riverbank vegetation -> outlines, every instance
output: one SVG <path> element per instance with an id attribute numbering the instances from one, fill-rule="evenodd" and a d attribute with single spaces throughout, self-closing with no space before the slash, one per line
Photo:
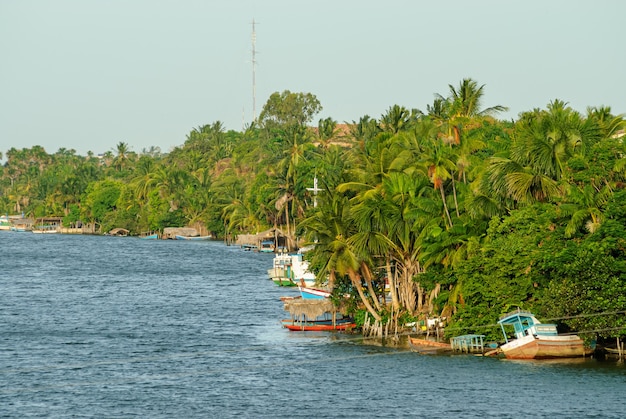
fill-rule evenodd
<path id="1" fill-rule="evenodd" d="M 504 106 L 483 107 L 484 86 L 468 78 L 436 97 L 425 111 L 394 105 L 378 118 L 367 116 L 341 124 L 331 118 L 314 120 L 323 107 L 313 94 L 284 92 L 271 95 L 257 121 L 241 132 L 227 131 L 219 121 L 191 129 L 184 144 L 166 153 L 156 148 L 135 153 L 125 141 L 104 155 L 78 156 L 74 150 L 61 149 L 50 155 L 41 147 L 8 150 L 0 174 L 0 212 L 24 213 L 33 218 L 60 214 L 65 224 L 90 223 L 103 232 L 118 226 L 135 233 L 189 225 L 220 238 L 275 227 L 316 247 L 308 256 L 319 278 L 328 278 L 339 296 L 349 291 L 361 321 L 371 324 L 376 333 L 394 334 L 405 322 L 445 316 L 450 334 L 480 333 L 497 337 L 494 325 L 500 315 L 518 307 L 534 311 L 541 318 L 556 319 L 565 328 L 605 338 L 623 335 L 626 325 L 626 154 L 623 116 L 612 114 L 610 107 L 589 107 L 584 115 L 555 99 L 544 108 L 529 110 L 510 122 L 497 119 Z M 321 191 L 311 191 L 316 177 Z"/>

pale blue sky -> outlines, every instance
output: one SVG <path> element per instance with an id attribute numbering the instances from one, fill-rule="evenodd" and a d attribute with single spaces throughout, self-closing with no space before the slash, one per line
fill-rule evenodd
<path id="1" fill-rule="evenodd" d="M 437 92 L 447 96 L 449 83 L 455 85 L 468 76 L 485 85 L 484 106 L 503 105 L 511 109 L 501 117 L 511 120 L 523 111 L 544 107 L 557 97 L 583 113 L 587 106 L 610 106 L 615 114 L 626 113 L 626 35 L 624 29 L 626 1 L 538 0 L 511 1 L 323 0 L 311 1 L 281 0 L 0 0 L 0 151 L 41 145 L 51 154 L 60 148 L 75 149 L 78 154 L 112 151 L 120 141 L 126 142 L 134 152 L 157 145 L 165 152 L 183 143 L 192 128 L 220 120 L 230 129 L 239 130 L 252 119 L 251 21 L 257 20 L 257 115 L 271 93 L 286 90 L 316 94 L 324 109 L 315 119 L 329 116 L 340 122 L 357 120 L 365 114 L 378 118 L 393 104 L 425 110 Z"/>

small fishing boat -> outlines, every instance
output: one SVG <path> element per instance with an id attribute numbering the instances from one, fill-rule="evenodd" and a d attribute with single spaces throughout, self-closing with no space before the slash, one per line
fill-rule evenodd
<path id="1" fill-rule="evenodd" d="M 32 232 L 36 234 L 54 234 L 59 232 L 58 230 L 58 226 L 56 225 L 39 225 L 34 227 L 33 226 Z"/>
<path id="2" fill-rule="evenodd" d="M 268 275 L 273 282 L 280 286 L 293 286 L 297 285 L 310 286 L 315 286 L 315 274 L 309 271 L 308 266 L 308 262 L 304 260 L 302 253 L 289 254 L 287 253 L 277 253 L 273 260 L 273 266 L 268 271 Z"/>
<path id="3" fill-rule="evenodd" d="M 300 292 L 303 299 L 320 299 L 329 298 L 333 294 L 329 290 L 321 288 L 306 287 L 298 285 Z"/>
<path id="4" fill-rule="evenodd" d="M 160 236 L 159 231 L 144 231 L 139 234 L 139 238 L 143 240 L 156 240 L 160 238 Z"/>
<path id="5" fill-rule="evenodd" d="M 412 350 L 416 352 L 427 354 L 441 354 L 452 353 L 453 351 L 452 347 L 450 343 L 443 342 L 426 339 L 424 339 L 409 337 L 409 345 Z"/>
<path id="6" fill-rule="evenodd" d="M 283 327 L 293 331 L 343 331 L 350 330 L 356 327 L 356 325 L 352 319 L 348 318 L 341 318 L 334 321 L 330 320 L 308 320 L 302 321 L 290 319 L 285 319 L 281 321 Z"/>
<path id="7" fill-rule="evenodd" d="M 527 311 L 518 310 L 502 316 L 498 322 L 501 326 L 506 343 L 500 346 L 501 351 L 507 359 L 537 359 L 560 358 L 583 357 L 592 353 L 591 348 L 586 347 L 583 340 L 576 335 L 558 335 L 556 324 L 544 324 L 537 320 L 533 314 Z M 509 339 L 505 326 L 513 326 L 515 339 Z"/>
<path id="8" fill-rule="evenodd" d="M 275 250 L 275 244 L 274 240 L 265 240 L 261 242 L 260 251 L 260 252 L 267 253 L 273 253 Z"/>
<path id="9" fill-rule="evenodd" d="M 191 236 L 175 235 L 175 239 L 178 240 L 194 240 L 198 241 L 209 240 L 213 237 L 211 235 L 201 236 Z"/>
<path id="10" fill-rule="evenodd" d="M 275 256 L 273 260 L 273 266 L 268 271 L 269 278 L 278 286 L 295 286 L 296 284 L 293 279 L 292 255 L 285 253 L 280 253 Z"/>
<path id="11" fill-rule="evenodd" d="M 0 230 L 7 230 L 7 231 L 11 229 L 11 221 L 8 215 L 1 215 L 0 218 Z"/>

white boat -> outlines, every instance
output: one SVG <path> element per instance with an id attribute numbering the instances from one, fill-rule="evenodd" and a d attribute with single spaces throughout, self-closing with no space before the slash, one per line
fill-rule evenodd
<path id="1" fill-rule="evenodd" d="M 191 236 L 175 235 L 175 239 L 178 240 L 193 240 L 200 241 L 205 240 L 209 240 L 213 237 L 211 235 L 203 236 Z"/>
<path id="2" fill-rule="evenodd" d="M 282 286 L 295 286 L 296 284 L 293 279 L 292 259 L 292 255 L 285 253 L 279 253 L 274 257 L 273 262 L 273 266 L 268 271 L 268 275 L 271 280 L 277 285 Z"/>
<path id="3" fill-rule="evenodd" d="M 32 230 L 32 233 L 39 234 L 55 234 L 59 232 L 58 227 L 57 225 L 37 225 L 39 226 L 35 226 Z"/>
<path id="4" fill-rule="evenodd" d="M 11 230 L 11 222 L 8 216 L 9 215 L 3 215 L 1 216 L 0 217 L 0 230 Z"/>
<path id="5" fill-rule="evenodd" d="M 537 320 L 534 315 L 527 311 L 518 310 L 502 316 L 498 322 L 501 326 L 506 343 L 499 348 L 507 359 L 537 359 L 582 357 L 591 354 L 591 348 L 586 347 L 583 340 L 576 335 L 558 335 L 556 324 L 544 324 Z M 515 339 L 509 340 L 505 326 L 513 326 Z"/>
<path id="6" fill-rule="evenodd" d="M 315 274 L 309 271 L 309 263 L 303 259 L 302 253 L 289 254 L 285 253 L 278 253 L 273 260 L 273 266 L 268 271 L 268 275 L 277 285 L 288 286 L 300 285 L 310 287 L 315 285 Z"/>

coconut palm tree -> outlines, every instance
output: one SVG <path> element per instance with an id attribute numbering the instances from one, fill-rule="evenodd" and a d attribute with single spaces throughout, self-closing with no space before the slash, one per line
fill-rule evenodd
<path id="1" fill-rule="evenodd" d="M 494 186 L 494 190 L 521 203 L 545 202 L 556 196 L 563 196 L 566 190 L 563 185 L 566 162 L 576 154 L 584 156 L 585 150 L 598 139 L 598 132 L 591 122 L 583 120 L 580 114 L 569 107 L 561 100 L 550 101 L 546 111 L 538 109 L 522 114 L 515 127 L 511 149 L 507 156 L 495 157 L 490 160 L 487 176 Z"/>
<path id="2" fill-rule="evenodd" d="M 305 229 L 308 240 L 317 244 L 312 252 L 312 265 L 321 267 L 317 278 L 329 277 L 329 287 L 333 287 L 337 279 L 347 277 L 359 296 L 360 300 L 366 309 L 379 322 L 383 319 L 375 306 L 374 300 L 364 292 L 362 269 L 365 265 L 362 249 L 358 249 L 350 239 L 356 232 L 355 224 L 350 212 L 350 205 L 348 197 L 332 188 L 321 178 L 320 183 L 323 190 L 318 204 L 313 213 L 302 221 L 300 226 Z"/>
<path id="3" fill-rule="evenodd" d="M 570 189 L 569 202 L 560 206 L 561 209 L 565 215 L 572 215 L 565 229 L 565 236 L 569 238 L 571 237 L 584 226 L 588 232 L 593 233 L 598 229 L 603 220 L 603 209 L 612 195 L 612 191 L 608 185 L 598 189 L 592 185 L 588 184 L 581 187 L 575 186 Z"/>
<path id="4" fill-rule="evenodd" d="M 440 192 L 442 202 L 445 216 L 449 227 L 453 227 L 453 224 L 448 207 L 444 187 L 445 181 L 453 178 L 452 174 L 456 167 L 454 151 L 448 147 L 443 146 L 441 142 L 434 142 L 429 145 L 421 163 L 426 167 L 427 175 L 431 182 L 434 189 Z"/>
<path id="5" fill-rule="evenodd" d="M 393 134 L 397 134 L 402 131 L 408 130 L 422 112 L 416 110 L 410 111 L 405 107 L 397 105 L 392 105 L 381 117 L 380 121 L 382 129 Z"/>

